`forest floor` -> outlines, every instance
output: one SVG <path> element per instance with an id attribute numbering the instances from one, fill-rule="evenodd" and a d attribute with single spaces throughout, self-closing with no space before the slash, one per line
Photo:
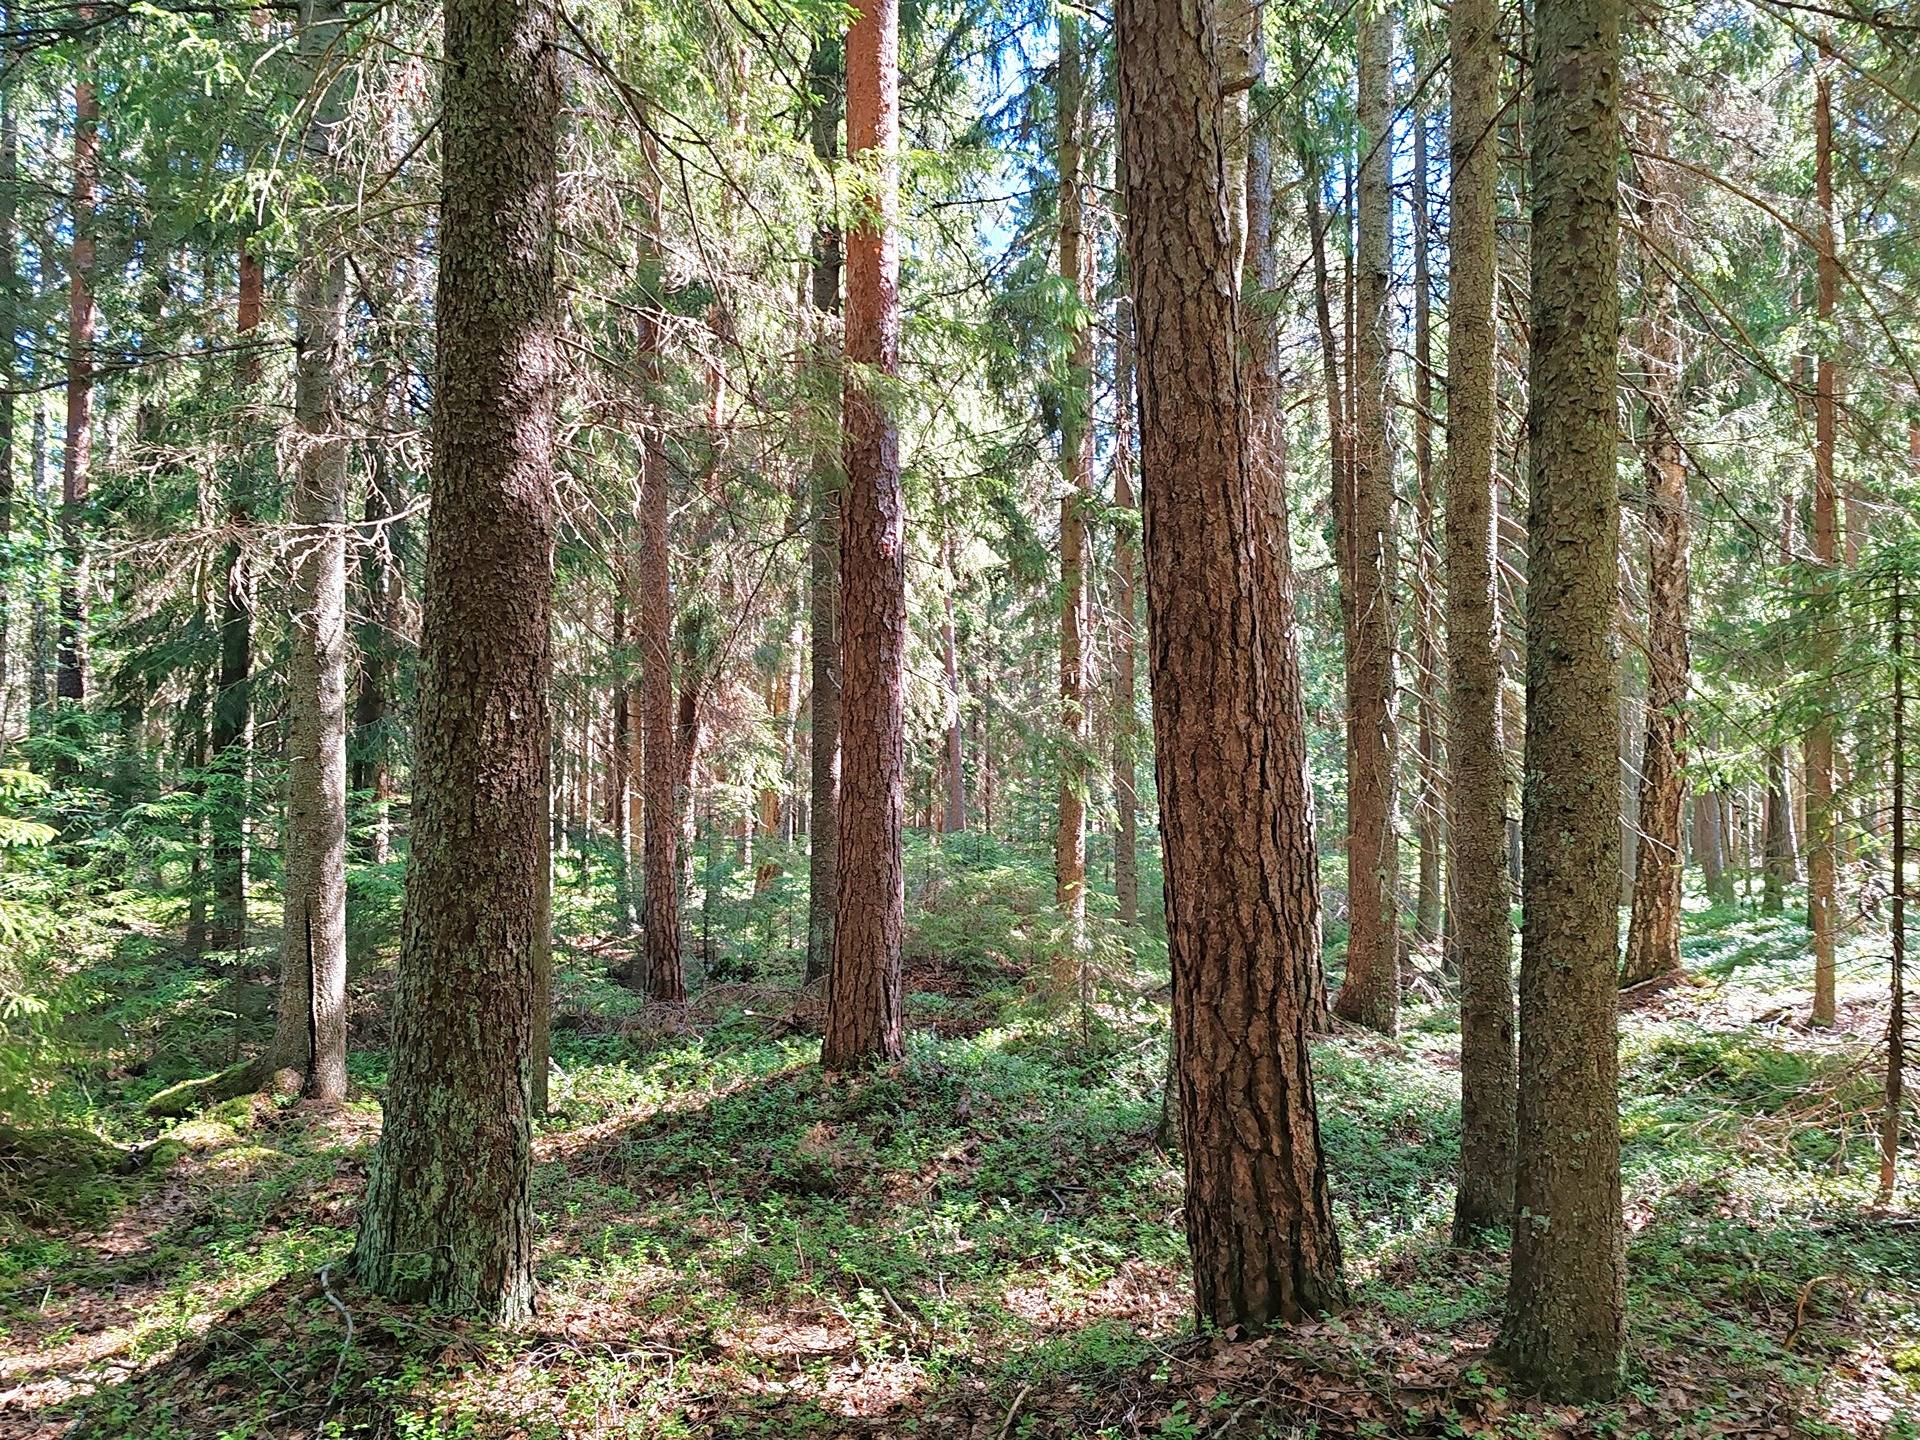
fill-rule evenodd
<path id="1" fill-rule="evenodd" d="M 229 977 L 178 950 L 137 900 L 108 897 L 80 971 L 91 999 L 58 1096 L 66 1128 L 0 1131 L 0 1436 L 198 1440 L 364 1436 L 414 1440 L 692 1436 L 779 1437 L 1618 1436 L 1920 1436 L 1920 1224 L 1910 1168 L 1898 1214 L 1873 1212 L 1880 948 L 1863 941 L 1847 956 L 1842 1024 L 1822 1034 L 1802 1024 L 1809 974 L 1800 924 L 1736 909 L 1689 914 L 1689 981 L 1629 999 L 1621 1033 L 1631 1319 L 1628 1389 L 1611 1406 L 1547 1407 L 1510 1393 L 1485 1357 L 1504 1289 L 1504 1255 L 1447 1245 L 1457 1121 L 1457 1016 L 1438 1001 L 1412 1003 L 1398 1042 L 1345 1031 L 1317 1047 L 1321 1115 L 1355 1303 L 1340 1317 L 1250 1340 L 1192 1332 L 1176 1163 L 1156 1145 L 1165 1032 L 1165 976 L 1101 943 L 1088 1001 L 1062 1014 L 1037 1003 L 1023 982 L 1044 935 L 1044 876 L 986 845 L 915 871 L 907 1062 L 892 1074 L 834 1083 L 817 1070 L 817 1002 L 786 973 L 798 876 L 753 900 L 744 874 L 709 982 L 684 1014 L 645 1009 L 605 975 L 619 955 L 591 889 L 563 890 L 554 1110 L 536 1137 L 541 1313 L 517 1335 L 377 1303 L 340 1274 L 378 1122 L 396 869 L 358 874 L 354 1101 L 325 1115 L 257 1096 L 166 1127 L 143 1118 L 142 1102 L 178 1077 L 217 1067 L 260 1021 Z"/>

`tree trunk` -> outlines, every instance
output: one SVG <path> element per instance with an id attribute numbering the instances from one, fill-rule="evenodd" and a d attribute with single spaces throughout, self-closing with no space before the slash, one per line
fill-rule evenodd
<path id="1" fill-rule="evenodd" d="M 1276 777 L 1304 770 L 1305 728 L 1278 708 L 1268 669 L 1275 609 L 1259 592 L 1272 571 L 1263 563 L 1241 375 L 1240 327 L 1229 211 L 1218 16 L 1167 0 L 1123 0 L 1117 14 L 1120 142 L 1127 159 L 1127 242 L 1139 346 L 1142 456 L 1153 707 L 1186 1176 L 1186 1219 L 1199 1317 L 1223 1325 L 1290 1321 L 1343 1303 L 1339 1251 L 1320 1148 L 1303 999 L 1319 943 L 1310 854 L 1283 826 Z"/>
<path id="2" fill-rule="evenodd" d="M 1794 839 L 1789 783 L 1788 749 L 1785 741 L 1778 741 L 1767 748 L 1761 832 L 1763 857 L 1762 913 L 1771 915 L 1783 912 L 1785 892 L 1797 872 L 1797 847 Z M 1793 563 L 1795 520 L 1792 496 L 1785 496 L 1781 504 L 1780 561 L 1783 568 Z M 1780 660 L 1784 680 L 1785 656 Z"/>
<path id="3" fill-rule="evenodd" d="M 243 466 L 233 483 L 227 511 L 228 538 L 223 552 L 219 655 L 210 758 L 222 779 L 221 802 L 213 817 L 211 852 L 214 890 L 212 944 L 216 950 L 237 951 L 247 947 L 248 824 L 251 806 L 252 698 L 252 618 L 254 578 L 246 543 L 253 516 L 249 466 Z M 236 340 L 242 347 L 234 374 L 243 404 L 254 400 L 260 377 L 260 360 L 246 349 L 259 327 L 264 306 L 264 267 L 260 256 L 248 245 L 239 252 Z"/>
<path id="4" fill-rule="evenodd" d="M 1432 453 L 1431 275 L 1429 253 L 1429 208 L 1428 115 L 1418 106 L 1413 115 L 1414 139 L 1412 215 L 1414 360 L 1413 371 L 1413 419 L 1416 484 L 1415 674 L 1418 782 L 1415 805 L 1418 872 L 1416 903 L 1416 937 L 1425 944 L 1435 943 L 1441 935 L 1443 903 L 1444 808 L 1439 731 L 1440 655 L 1438 635 L 1439 606 L 1435 525 L 1436 481 Z"/>
<path id="5" fill-rule="evenodd" d="M 643 809 L 642 958 L 640 980 L 650 998 L 676 1006 L 686 1000 L 679 899 L 680 879 L 677 853 L 682 818 L 675 790 L 679 776 L 674 729 L 675 697 L 673 666 L 674 614 L 669 572 L 670 466 L 662 432 L 666 416 L 665 401 L 653 399 L 643 457 L 637 524 L 636 583 L 636 634 L 640 655 L 640 712 Z M 658 382 L 658 313 L 650 307 L 641 323 L 649 333 L 641 348 L 654 368 L 650 378 Z"/>
<path id="6" fill-rule="evenodd" d="M 1059 195 L 1059 273 L 1074 301 L 1068 327 L 1066 373 L 1060 401 L 1060 526 L 1059 769 L 1054 856 L 1056 902 L 1066 926 L 1066 938 L 1055 950 L 1052 981 L 1056 998 L 1077 991 L 1084 940 L 1086 905 L 1086 794 L 1089 775 L 1085 640 L 1087 619 L 1086 572 L 1087 548 L 1086 509 L 1091 495 L 1093 452 L 1091 423 L 1091 331 L 1085 319 L 1091 302 L 1090 255 L 1084 243 L 1082 132 L 1085 104 L 1081 28 L 1075 11 L 1064 7 L 1058 12 L 1059 38 L 1056 97 Z"/>
<path id="7" fill-rule="evenodd" d="M 1334 1013 L 1389 1035 L 1397 1031 L 1399 1004 L 1399 937 L 1397 921 L 1397 842 L 1395 834 L 1395 653 L 1397 641 L 1392 460 L 1389 444 L 1387 395 L 1392 336 L 1389 311 L 1391 206 L 1389 101 L 1392 21 L 1383 7 L 1363 16 L 1360 35 L 1358 109 L 1361 159 L 1357 198 L 1353 386 L 1352 555 L 1353 627 L 1346 669 L 1351 742 L 1348 775 L 1348 855 L 1350 923 L 1345 976 Z"/>
<path id="8" fill-rule="evenodd" d="M 1823 43 L 1816 65 L 1815 90 L 1816 204 L 1819 212 L 1816 302 L 1820 341 L 1815 387 L 1815 452 L 1811 521 L 1814 563 L 1821 569 L 1823 589 L 1830 585 L 1839 560 L 1835 453 L 1840 365 L 1832 331 L 1839 283 L 1838 232 L 1833 173 L 1831 78 L 1834 59 Z M 1834 730 L 1830 704 L 1821 704 L 1805 736 L 1808 923 L 1812 934 L 1815 968 L 1812 1022 L 1824 1026 L 1834 1023 L 1836 1002 L 1835 949 L 1836 895 Z M 1835 642 L 1823 627 L 1816 630 L 1811 668 L 1820 675 L 1831 674 Z"/>
<path id="9" fill-rule="evenodd" d="M 90 498 L 95 314 L 93 287 L 99 110 L 91 55 L 84 55 L 75 88 L 69 284 L 66 414 L 60 519 L 61 565 L 56 693 L 58 699 L 84 704 L 90 687 L 88 647 L 90 572 L 85 514 Z M 89 6 L 80 10 L 83 20 L 92 14 Z"/>
<path id="10" fill-rule="evenodd" d="M 966 796 L 963 718 L 955 623 L 954 592 L 958 582 L 954 569 L 950 535 L 942 534 L 942 556 L 945 585 L 943 596 L 942 642 L 944 655 L 945 702 L 948 710 L 945 759 L 947 778 L 946 812 L 942 828 L 949 834 L 966 830 L 967 801 Z"/>
<path id="11" fill-rule="evenodd" d="M 450 0 L 445 9 L 442 130 L 445 163 L 436 316 L 439 356 L 408 905 L 395 1004 L 392 1081 L 354 1258 L 361 1281 L 380 1294 L 515 1325 L 530 1319 L 533 1299 L 530 1115 L 542 954 L 543 826 L 547 824 L 553 462 L 553 233 L 559 82 L 556 10 L 546 3 Z"/>
<path id="12" fill-rule="evenodd" d="M 1715 904 L 1730 903 L 1733 898 L 1728 876 L 1729 861 L 1722 823 L 1722 799 L 1717 793 L 1709 792 L 1694 797 L 1694 850 L 1702 871 L 1703 886 L 1710 902 Z"/>
<path id="13" fill-rule="evenodd" d="M 835 445 L 823 442 L 815 447 L 809 478 L 813 513 L 809 536 L 809 597 L 811 648 L 809 853 L 808 923 L 805 979 L 810 983 L 826 976 L 833 951 L 833 924 L 837 900 L 841 687 L 839 588 L 841 482 L 840 461 Z M 841 235 L 829 208 L 814 232 L 811 277 L 815 361 L 837 418 L 839 393 L 833 351 L 833 317 L 840 313 Z M 816 42 L 811 66 L 815 105 L 811 120 L 812 153 L 823 168 L 830 173 L 837 158 L 843 72 L 842 56 L 837 43 Z"/>
<path id="14" fill-rule="evenodd" d="M 1905 973 L 1906 939 L 1905 907 L 1908 866 L 1906 823 L 1906 764 L 1905 621 L 1902 576 L 1897 568 L 1892 575 L 1890 653 L 1892 665 L 1891 802 L 1892 807 L 1889 996 L 1890 1004 L 1884 1084 L 1884 1103 L 1880 1129 L 1880 1155 L 1877 1202 L 1884 1209 L 1892 1204 L 1895 1191 L 1904 1091 L 1905 1049 Z"/>
<path id="15" fill-rule="evenodd" d="M 346 266 L 344 253 L 319 241 L 319 230 L 296 278 L 295 472 L 291 510 L 289 598 L 292 609 L 286 707 L 287 814 L 283 852 L 284 917 L 276 1029 L 270 1053 L 274 1069 L 297 1067 L 303 1071 L 303 1095 L 326 1103 L 343 1099 L 346 1092 L 346 560 L 347 443 L 340 394 L 346 351 Z M 344 12 L 336 0 L 305 0 L 300 39 L 300 61 L 320 91 L 307 139 L 308 157 L 324 177 L 331 172 L 335 134 L 344 110 L 344 86 L 320 80 L 343 28 Z"/>
<path id="16" fill-rule="evenodd" d="M 1653 119 L 1649 149 L 1653 171 L 1645 182 L 1642 227 L 1664 253 L 1644 256 L 1642 294 L 1646 312 L 1646 447 L 1648 566 L 1648 687 L 1638 815 L 1639 838 L 1622 984 L 1636 984 L 1681 969 L 1680 930 L 1684 866 L 1681 829 L 1687 789 L 1684 765 L 1690 671 L 1688 628 L 1690 605 L 1688 493 L 1685 456 L 1676 430 L 1684 358 L 1676 286 L 1668 267 L 1677 261 L 1679 203 L 1664 157 L 1670 144 L 1665 123 Z"/>
<path id="17" fill-rule="evenodd" d="M 0 554 L 11 555 L 13 506 L 15 497 L 14 460 L 16 389 L 18 385 L 21 281 L 19 276 L 16 229 L 18 197 L 18 140 L 11 86 L 0 90 L 0 323 L 4 324 L 4 338 L 0 340 L 0 404 Z M 0 566 L 0 734 L 9 730 L 11 691 L 9 687 L 9 628 L 13 604 L 5 583 L 5 568 Z"/>
<path id="18" fill-rule="evenodd" d="M 1496 131 L 1502 58 L 1499 0 L 1455 0 L 1450 26 L 1452 78 L 1447 409 L 1449 478 L 1445 522 L 1448 661 L 1449 940 L 1461 990 L 1462 1146 L 1453 1232 L 1460 1241 L 1511 1222 L 1514 1149 L 1515 1065 L 1509 881 L 1506 860 L 1506 778 L 1502 725 L 1503 672 L 1494 460 L 1496 428 L 1496 201 L 1499 161 Z"/>
<path id="19" fill-rule="evenodd" d="M 845 486 L 843 495 L 840 616 L 842 628 L 842 743 L 836 909 L 822 1065 L 831 1071 L 896 1060 L 904 1053 L 900 966 L 904 921 L 903 819 L 904 815 L 904 674 L 907 628 L 905 579 L 906 519 L 897 428 L 886 397 L 863 373 L 897 374 L 901 320 L 898 286 L 898 0 L 861 0 L 847 42 L 847 159 L 871 175 L 871 201 L 846 236 Z"/>
<path id="20" fill-rule="evenodd" d="M 1625 1269 L 1617 1089 L 1618 891 L 1616 594 L 1618 571 L 1618 508 L 1615 472 L 1619 301 L 1617 285 L 1617 164 L 1622 19 L 1620 0 L 1543 0 L 1535 9 L 1531 138 L 1532 224 L 1528 556 L 1523 915 L 1513 1271 L 1500 1347 L 1520 1382 L 1556 1398 L 1607 1397 L 1618 1388 L 1624 1332 Z"/>
<path id="21" fill-rule="evenodd" d="M 1129 928 L 1139 923 L 1138 815 L 1136 772 L 1138 747 L 1137 667 L 1137 547 L 1132 526 L 1124 522 L 1115 529 L 1112 604 L 1114 618 L 1113 729 L 1112 780 L 1115 807 L 1114 876 L 1118 923 Z M 1118 512 L 1135 510 L 1133 484 L 1135 414 L 1137 410 L 1132 312 L 1130 302 L 1124 295 L 1115 304 L 1115 432 L 1113 448 L 1113 505 Z M 1125 170 L 1123 157 L 1116 157 L 1116 180 L 1124 203 Z M 1124 247 L 1121 243 L 1115 268 L 1124 267 Z M 1120 284 L 1127 283 L 1122 268 Z"/>

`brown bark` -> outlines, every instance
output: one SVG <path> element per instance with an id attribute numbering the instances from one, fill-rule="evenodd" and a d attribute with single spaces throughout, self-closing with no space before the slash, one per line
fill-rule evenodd
<path id="1" fill-rule="evenodd" d="M 640 664 L 640 722 L 643 811 L 642 943 L 639 984 L 651 998 L 669 1004 L 683 1004 L 686 998 L 682 947 L 678 849 L 682 819 L 675 789 L 679 774 L 674 726 L 675 702 L 673 655 L 674 613 L 669 571 L 670 469 L 662 431 L 666 415 L 664 401 L 653 400 L 643 455 L 636 523 L 636 633 Z M 650 309 L 641 322 L 647 333 L 641 350 L 658 367 L 657 313 Z"/>
<path id="2" fill-rule="evenodd" d="M 1063 7 L 1059 13 L 1059 50 L 1056 91 L 1059 197 L 1059 273 L 1074 301 L 1068 324 L 1066 371 L 1060 399 L 1060 524 L 1059 764 L 1054 855 L 1055 901 L 1065 923 L 1066 937 L 1054 953 L 1052 983 L 1057 997 L 1077 990 L 1084 939 L 1086 904 L 1086 796 L 1089 773 L 1086 642 L 1087 600 L 1085 580 L 1088 542 L 1085 518 L 1092 487 L 1093 439 L 1091 423 L 1091 331 L 1086 319 L 1091 301 L 1091 256 L 1085 243 L 1082 130 L 1085 102 L 1081 29 L 1074 11 Z"/>
<path id="3" fill-rule="evenodd" d="M 99 137 L 99 108 L 91 54 L 83 56 L 74 92 L 74 132 L 71 195 L 66 413 L 60 518 L 61 561 L 56 692 L 58 699 L 83 704 L 89 691 L 89 635 L 90 571 L 85 514 L 90 498 L 94 366 L 93 345 L 95 318 L 93 286 L 96 245 L 94 236 Z M 79 12 L 83 22 L 93 12 L 84 5 Z"/>
<path id="4" fill-rule="evenodd" d="M 945 585 L 943 596 L 942 639 L 947 710 L 945 764 L 947 785 L 945 814 L 942 827 L 947 834 L 965 831 L 967 811 L 963 722 L 955 622 L 954 591 L 958 582 L 954 570 L 950 535 L 942 534 L 942 557 Z"/>
<path id="5" fill-rule="evenodd" d="M 354 1257 L 360 1280 L 378 1293 L 513 1325 L 530 1319 L 533 1300 L 530 1119 L 542 969 L 548 777 L 553 450 L 554 187 L 559 91 L 556 9 L 542 1 L 450 0 L 445 9 L 442 141 L 445 162 L 436 317 L 439 355 L 408 902 L 396 997 L 392 1080 Z"/>
<path id="6" fill-rule="evenodd" d="M 1712 904 L 1729 903 L 1733 899 L 1729 873 L 1730 863 L 1722 819 L 1722 797 L 1713 791 L 1695 796 L 1694 802 L 1693 845 L 1696 860 L 1701 866 L 1704 889 Z"/>
<path id="7" fill-rule="evenodd" d="M 1819 214 L 1816 298 L 1820 345 L 1816 374 L 1814 480 L 1811 513 L 1813 559 L 1827 585 L 1827 574 L 1837 571 L 1839 552 L 1835 450 L 1840 370 L 1834 326 L 1839 283 L 1838 228 L 1834 192 L 1831 81 L 1834 59 L 1823 43 L 1815 74 L 1816 203 Z M 1808 920 L 1816 960 L 1811 1020 L 1817 1025 L 1831 1025 L 1836 1017 L 1835 936 L 1836 911 L 1834 726 L 1826 705 L 1805 735 Z M 1812 669 L 1818 674 L 1831 673 L 1834 642 L 1825 629 L 1816 634 Z"/>
<path id="8" fill-rule="evenodd" d="M 1609 1396 L 1618 1387 L 1624 1334 L 1625 1271 L 1617 1078 L 1618 850 L 1616 729 L 1619 685 L 1614 645 L 1619 531 L 1615 473 L 1618 329 L 1617 206 L 1622 6 L 1619 0 L 1542 0 L 1535 10 L 1531 121 L 1532 239 L 1528 446 L 1529 484 L 1523 915 L 1514 1233 L 1511 1283 L 1499 1347 L 1521 1383 L 1558 1398 Z"/>
<path id="9" fill-rule="evenodd" d="M 1453 1231 L 1462 1240 L 1511 1221 L 1515 1098 L 1515 1022 L 1506 823 L 1507 780 L 1502 727 L 1503 663 L 1494 460 L 1496 436 L 1496 202 L 1499 161 L 1496 131 L 1502 58 L 1497 0 L 1455 0 L 1450 26 L 1453 98 L 1449 133 L 1451 206 L 1447 402 L 1449 479 L 1445 521 L 1448 663 L 1449 944 L 1461 991 L 1462 1146 Z"/>
<path id="10" fill-rule="evenodd" d="M 1652 118 L 1647 148 L 1654 168 L 1643 189 L 1642 232 L 1654 238 L 1660 253 L 1644 256 L 1642 294 L 1645 307 L 1646 429 L 1644 468 L 1647 480 L 1648 602 L 1648 685 L 1638 813 L 1639 835 L 1622 985 L 1638 983 L 1679 970 L 1684 856 L 1681 833 L 1687 788 L 1684 765 L 1690 673 L 1688 627 L 1690 604 L 1687 466 L 1677 427 L 1683 357 L 1677 287 L 1667 267 L 1677 252 L 1679 203 L 1664 159 L 1670 144 L 1665 122 Z"/>
<path id="11" fill-rule="evenodd" d="M 900 955 L 904 926 L 904 729 L 903 696 L 907 622 L 905 584 L 906 517 L 896 424 L 882 392 L 867 376 L 897 374 L 901 319 L 898 289 L 898 0 L 861 0 L 847 43 L 847 158 L 866 180 L 861 211 L 846 232 L 845 447 L 841 566 L 842 743 L 836 909 L 822 1065 L 831 1071 L 896 1060 L 903 1054 Z"/>
<path id="12" fill-rule="evenodd" d="M 809 535 L 809 585 L 811 686 L 810 717 L 809 886 L 805 979 L 810 982 L 823 978 L 831 965 L 837 886 L 841 686 L 839 590 L 841 479 L 837 446 L 823 442 L 815 447 L 808 477 L 813 511 Z M 833 397 L 836 421 L 840 388 L 837 383 L 832 330 L 840 308 L 841 242 L 839 229 L 829 208 L 813 237 L 811 280 L 815 364 Z M 838 45 L 818 41 L 813 54 L 811 76 L 815 104 L 810 127 L 814 159 L 830 172 L 837 157 L 843 69 Z"/>
<path id="13" fill-rule="evenodd" d="M 1892 663 L 1891 790 L 1892 829 L 1890 853 L 1892 872 L 1890 908 L 1889 1017 L 1883 1091 L 1877 1202 L 1882 1209 L 1891 1206 L 1895 1191 L 1903 1105 L 1906 1055 L 1905 1025 L 1906 891 L 1908 874 L 1906 748 L 1905 613 L 1901 572 L 1896 568 L 1892 575 L 1889 655 Z"/>
<path id="14" fill-rule="evenodd" d="M 1275 611 L 1261 594 L 1260 524 L 1250 468 L 1226 165 L 1219 24 L 1215 10 L 1167 0 L 1122 0 L 1118 13 L 1120 143 L 1127 158 L 1127 243 L 1139 347 L 1142 457 L 1152 690 L 1186 1179 L 1186 1219 L 1199 1317 L 1220 1324 L 1289 1321 L 1342 1303 L 1339 1251 L 1319 1142 L 1304 1009 L 1305 971 L 1318 960 L 1311 858 L 1290 854 L 1273 780 L 1304 765 L 1305 735 L 1292 715 L 1276 721 L 1266 630 Z"/>
<path id="15" fill-rule="evenodd" d="M 276 1027 L 268 1058 L 272 1069 L 296 1067 L 303 1071 L 303 1095 L 322 1102 L 340 1101 L 346 1094 L 346 867 L 347 717 L 346 554 L 347 444 L 339 394 L 346 352 L 346 261 L 338 246 L 322 239 L 316 229 L 296 279 L 295 467 L 291 515 L 289 597 L 292 608 L 286 715 L 287 814 L 283 850 L 283 929 Z M 335 135 L 344 111 L 343 86 L 320 78 L 340 37 L 345 13 L 336 0 L 305 0 L 299 43 L 301 65 L 320 89 L 305 147 L 324 184 L 332 169 Z"/>
<path id="16" fill-rule="evenodd" d="M 1361 157 L 1357 194 L 1352 435 L 1353 447 L 1351 532 L 1353 625 L 1346 666 L 1349 719 L 1348 813 L 1349 931 L 1346 974 L 1333 1011 L 1339 1016 L 1392 1035 L 1397 1030 L 1399 1006 L 1399 936 L 1397 920 L 1397 841 L 1395 833 L 1395 655 L 1397 642 L 1392 460 L 1388 432 L 1390 241 L 1390 112 L 1391 20 L 1383 8 L 1363 16 L 1360 39 L 1358 111 Z"/>

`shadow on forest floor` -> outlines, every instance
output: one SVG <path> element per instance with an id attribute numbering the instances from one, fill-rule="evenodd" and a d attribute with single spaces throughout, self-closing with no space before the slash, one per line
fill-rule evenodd
<path id="1" fill-rule="evenodd" d="M 513 1335 L 381 1304 L 339 1273 L 378 1120 L 370 1098 L 324 1116 L 250 1097 L 173 1129 L 147 1174 L 115 1179 L 117 1200 L 90 1221 L 11 1234 L 0 1276 L 0 1436 L 149 1440 L 354 1436 L 423 1440 L 700 1435 L 739 1437 L 1015 1437 L 1728 1435 L 1914 1437 L 1920 1363 L 1920 1224 L 1868 1213 L 1873 1077 L 1860 1041 L 1799 1027 L 1774 938 L 1724 974 L 1672 988 L 1622 1028 L 1632 1330 L 1627 1393 L 1616 1405 L 1588 1410 L 1543 1407 L 1512 1396 L 1485 1357 L 1504 1286 L 1504 1256 L 1445 1244 L 1458 1114 L 1453 1032 L 1445 1010 L 1414 1008 L 1399 1042 L 1345 1032 L 1316 1051 L 1323 1126 L 1356 1303 L 1343 1317 L 1244 1341 L 1191 1333 L 1176 1167 L 1153 1147 L 1165 1017 L 1157 1001 L 1120 989 L 1084 1015 L 1048 1016 L 1008 989 L 1000 972 L 921 966 L 908 981 L 916 1033 L 898 1071 L 850 1084 L 818 1073 L 806 994 L 775 983 L 714 987 L 685 1015 L 618 1009 L 591 975 L 564 976 L 557 1109 L 540 1133 L 534 1178 L 543 1309 L 531 1330 Z M 1854 1034 L 1873 1033 L 1869 995 L 1849 993 Z"/>

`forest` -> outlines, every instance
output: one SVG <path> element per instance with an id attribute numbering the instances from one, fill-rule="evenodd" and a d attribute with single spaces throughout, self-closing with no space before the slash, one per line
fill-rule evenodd
<path id="1" fill-rule="evenodd" d="M 1920 1440 L 1920 1134 L 1905 966 L 1920 637 L 1920 8 L 1905 0 L 708 0 L 0 0 L 0 1440 L 1375 1440 Z"/>

